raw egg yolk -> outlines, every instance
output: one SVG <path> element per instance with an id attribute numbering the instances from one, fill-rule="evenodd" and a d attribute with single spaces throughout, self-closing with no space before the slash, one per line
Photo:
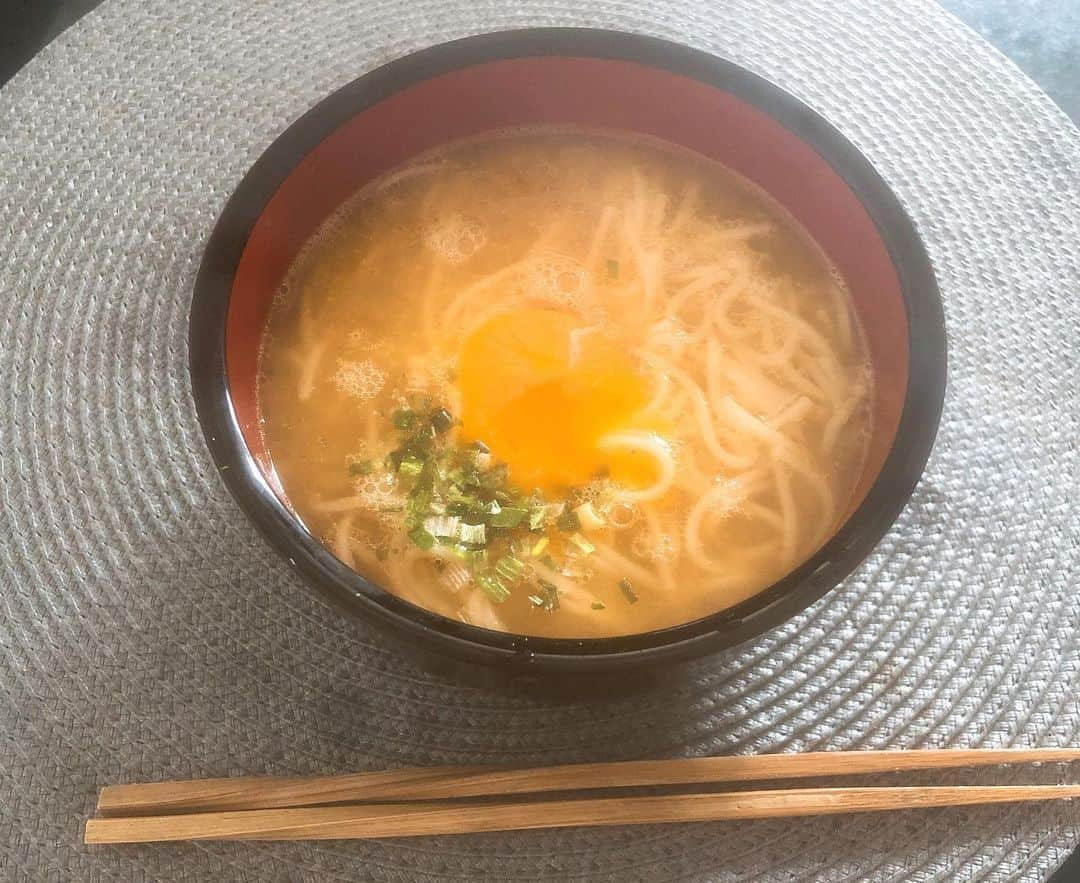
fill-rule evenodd
<path id="1" fill-rule="evenodd" d="M 466 339 L 459 356 L 458 381 L 462 398 L 463 433 L 467 439 L 484 441 L 498 459 L 508 464 L 512 481 L 520 487 L 551 491 L 583 483 L 603 473 L 629 485 L 648 484 L 652 478 L 652 464 L 627 452 L 601 450 L 600 440 L 610 433 L 632 429 L 657 430 L 643 421 L 641 413 L 650 398 L 651 386 L 618 342 L 573 314 L 552 309 L 530 308 L 501 314 L 484 323 Z"/>

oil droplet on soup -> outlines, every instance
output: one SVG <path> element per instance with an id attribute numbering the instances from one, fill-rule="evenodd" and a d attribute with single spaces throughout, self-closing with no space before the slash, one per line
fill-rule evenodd
<path id="1" fill-rule="evenodd" d="M 259 401 L 268 451 L 289 501 L 311 531 L 347 564 L 413 603 L 482 627 L 547 636 L 596 637 L 649 631 L 703 617 L 753 596 L 801 563 L 825 541 L 848 509 L 865 457 L 874 394 L 863 333 L 841 278 L 802 229 L 766 195 L 725 168 L 653 141 L 580 131 L 534 129 L 461 143 L 419 158 L 366 187 L 317 233 L 297 257 L 272 308 L 261 354 Z"/>

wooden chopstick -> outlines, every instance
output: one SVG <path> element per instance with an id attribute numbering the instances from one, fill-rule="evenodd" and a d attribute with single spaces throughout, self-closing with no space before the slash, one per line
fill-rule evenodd
<path id="1" fill-rule="evenodd" d="M 424 803 L 296 808 L 161 816 L 89 819 L 85 829 L 85 843 L 93 844 L 191 840 L 280 840 L 376 838 L 455 834 L 579 826 L 599 826 L 774 818 L 1058 799 L 1080 797 L 1080 785 L 1034 786 L 879 787 L 823 788 L 598 799 L 453 805 Z"/>
<path id="2" fill-rule="evenodd" d="M 319 777 L 246 777 L 107 786 L 99 794 L 98 811 L 101 816 L 141 815 L 271 809 L 358 802 L 432 800 L 559 791 L 751 781 L 1023 763 L 1080 761 L 1079 748 L 1043 748 L 1039 749 L 955 749 L 802 753 L 580 764 L 522 769 L 503 769 L 488 767 L 441 767 Z"/>

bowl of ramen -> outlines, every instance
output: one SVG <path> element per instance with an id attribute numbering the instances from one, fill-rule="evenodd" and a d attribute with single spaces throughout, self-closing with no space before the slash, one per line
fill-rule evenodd
<path id="1" fill-rule="evenodd" d="M 516 670 L 587 673 L 682 660 L 737 644 L 800 612 L 850 573 L 884 535 L 910 496 L 928 457 L 940 415 L 945 383 L 945 339 L 940 299 L 926 252 L 899 202 L 863 155 L 824 119 L 781 89 L 730 62 L 658 39 L 596 30 L 538 29 L 476 36 L 422 51 L 370 72 L 322 101 L 281 135 L 242 180 L 216 225 L 196 284 L 190 327 L 191 372 L 197 410 L 221 476 L 254 524 L 324 598 L 388 629 L 417 650 Z"/>

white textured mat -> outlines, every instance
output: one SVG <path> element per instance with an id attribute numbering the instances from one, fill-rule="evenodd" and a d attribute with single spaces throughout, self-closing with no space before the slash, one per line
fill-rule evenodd
<path id="1" fill-rule="evenodd" d="M 1023 74 L 930 3 L 734 0 L 730 3 L 413 0 L 340 5 L 321 0 L 269 3 L 109 1 L 50 46 L 0 93 L 0 877 L 40 880 L 732 880 L 1044 880 L 1080 838 L 1080 806 L 1024 806 L 808 820 L 321 844 L 217 844 L 88 849 L 78 843 L 99 786 L 116 781 L 241 773 L 337 771 L 436 762 L 539 762 L 726 752 L 965 745 L 1080 744 L 1080 133 Z M 741 650 L 697 666 L 689 676 L 633 698 L 561 703 L 440 683 L 387 652 L 375 634 L 317 603 L 250 528 L 214 473 L 193 414 L 186 369 L 186 310 L 202 247 L 226 197 L 261 150 L 312 102 L 370 68 L 407 51 L 469 33 L 520 26 L 580 24 L 644 31 L 713 50 L 775 80 L 822 111 L 865 151 L 902 197 L 927 240 L 945 298 L 950 344 L 950 386 L 937 447 L 914 499 L 878 551 L 843 585 L 801 617 Z M 1015 780 L 1007 770 L 967 779 Z"/>

